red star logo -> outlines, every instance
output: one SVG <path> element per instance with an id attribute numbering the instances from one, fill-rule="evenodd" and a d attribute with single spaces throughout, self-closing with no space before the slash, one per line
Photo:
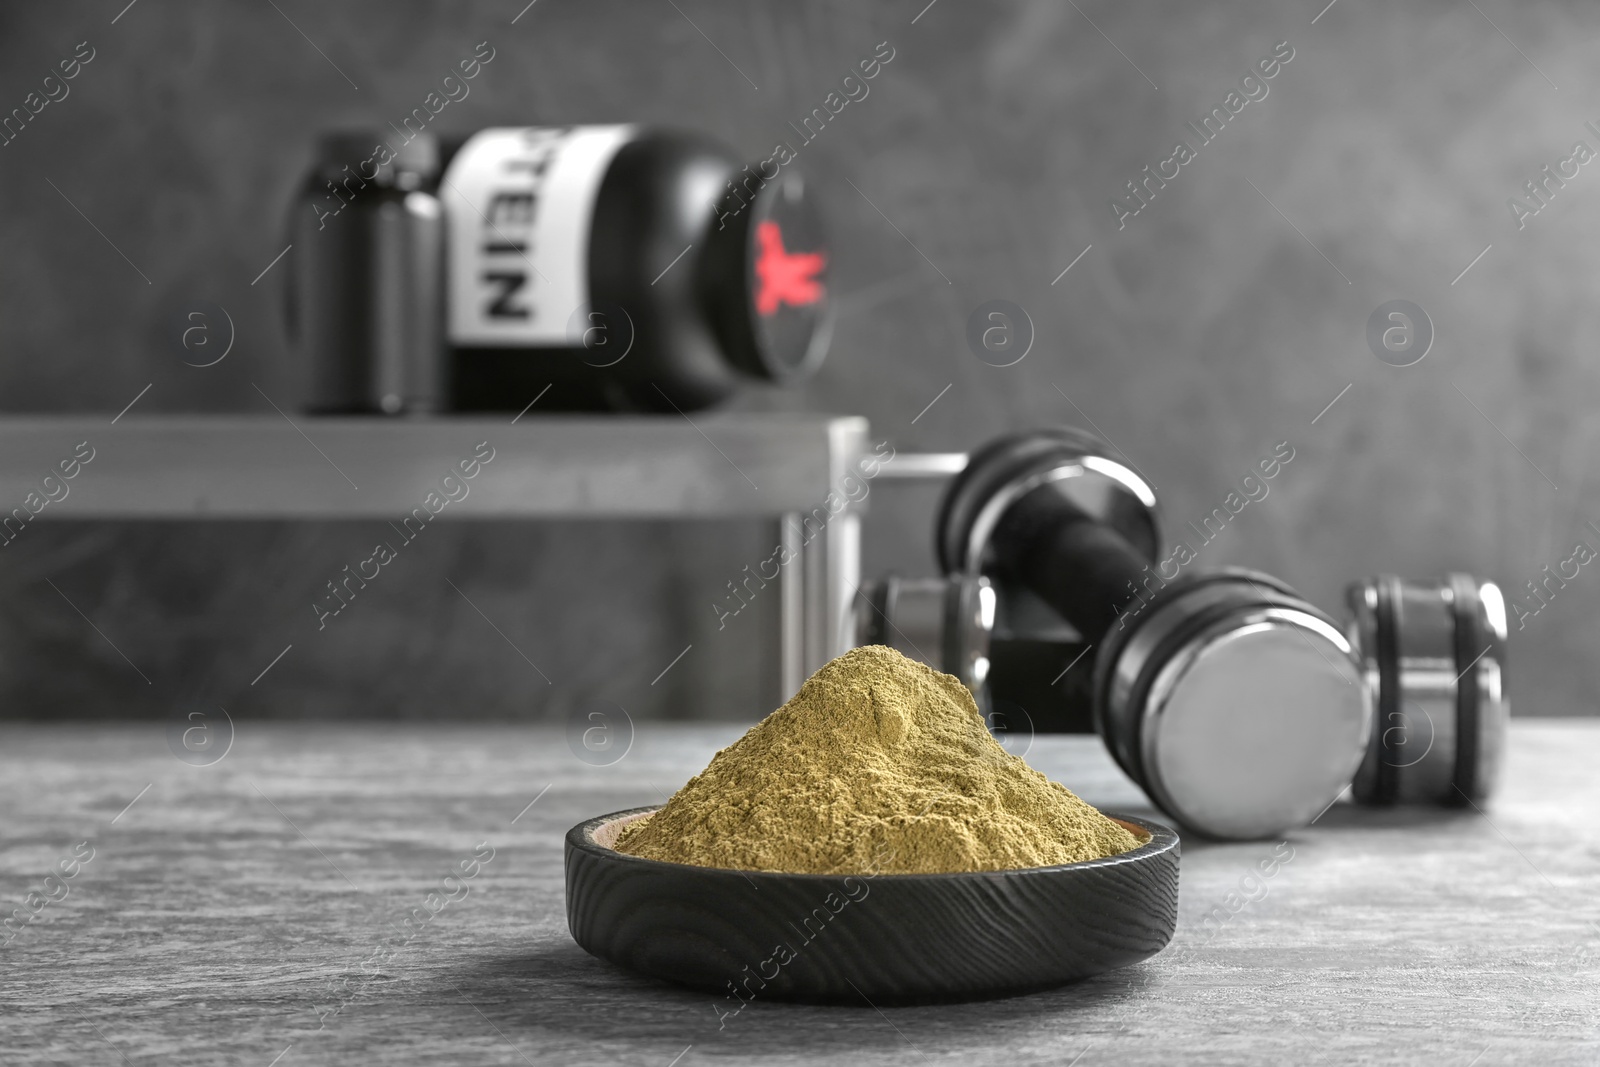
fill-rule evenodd
<path id="1" fill-rule="evenodd" d="M 758 283 L 756 307 L 759 314 L 766 316 L 776 313 L 783 302 L 795 307 L 816 304 L 824 295 L 823 284 L 815 277 L 825 266 L 825 256 L 821 253 L 790 253 L 785 250 L 781 230 L 776 222 L 768 220 L 759 223 L 757 233 L 759 252 L 755 267 Z"/>

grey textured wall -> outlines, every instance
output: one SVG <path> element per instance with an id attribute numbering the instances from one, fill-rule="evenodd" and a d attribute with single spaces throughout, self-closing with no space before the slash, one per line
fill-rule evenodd
<path id="1" fill-rule="evenodd" d="M 1520 231 L 1505 201 L 1594 132 L 1600 9 L 1580 3 L 1170 3 L 758 3 L 354 3 L 104 1 L 0 6 L 0 111 L 17 106 L 83 40 L 95 56 L 0 155 L 0 405 L 7 411 L 118 411 L 147 384 L 140 411 L 267 411 L 252 381 L 286 407 L 301 395 L 307 375 L 283 344 L 273 277 L 250 284 L 279 249 L 282 211 L 315 130 L 403 117 L 480 40 L 497 56 L 438 126 L 633 120 L 701 128 L 760 158 L 885 40 L 896 58 L 800 155 L 832 209 L 841 315 L 829 364 L 804 389 L 746 394 L 737 406 L 860 412 L 900 448 L 961 449 L 1016 426 L 1090 420 L 1155 480 L 1172 527 L 1210 512 L 1254 463 L 1288 440 L 1296 459 L 1201 557 L 1273 570 L 1328 607 L 1358 574 L 1473 569 L 1518 592 L 1600 518 L 1589 459 L 1594 449 L 1600 167 L 1583 166 Z M 732 560 L 754 559 L 769 536 L 757 527 L 475 526 L 446 529 L 327 640 L 300 644 L 259 688 L 248 679 L 289 640 L 322 578 L 372 539 L 362 525 L 43 525 L 0 556 L 0 687 L 11 715 L 146 714 L 198 699 L 247 715 L 523 716 L 556 713 L 588 694 L 608 695 L 637 715 L 755 717 L 773 700 L 772 614 L 714 633 L 709 604 Z M 1593 643 L 1600 579 L 1587 567 L 1513 637 L 1514 703 L 1519 713 L 1590 714 L 1600 679 Z M 1295 52 L 1269 84 L 1121 230 L 1110 202 L 1146 164 L 1155 165 L 1282 40 Z M 867 571 L 929 569 L 929 490 L 877 487 L 869 520 Z M 962 336 L 972 308 L 996 297 L 1027 308 L 1038 338 L 1022 363 L 998 369 L 973 358 Z M 1427 358 L 1405 369 L 1378 362 L 1364 339 L 1372 310 L 1399 297 L 1425 307 L 1438 332 Z M 198 297 L 225 305 L 239 325 L 239 347 L 218 367 L 186 368 L 172 352 L 174 314 Z M 449 590 L 449 577 L 552 675 L 548 687 Z M 647 683 L 687 641 L 697 648 L 659 687 Z M 64 600 L 68 598 L 150 678 L 145 681 Z"/>

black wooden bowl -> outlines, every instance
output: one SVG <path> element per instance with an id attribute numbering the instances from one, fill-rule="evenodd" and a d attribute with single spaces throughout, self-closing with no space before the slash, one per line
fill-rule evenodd
<path id="1" fill-rule="evenodd" d="M 1073 864 L 992 872 L 845 876 L 744 871 L 663 862 L 622 854 L 611 847 L 623 825 L 656 812 L 658 805 L 590 819 L 568 831 L 565 851 L 568 922 L 574 939 L 588 953 L 639 972 L 725 995 L 729 1012 L 753 998 L 872 1003 L 973 999 L 1054 987 L 1146 959 L 1167 946 L 1176 924 L 1180 846 L 1176 833 L 1164 825 L 1126 816 L 1113 816 L 1145 843 L 1122 855 Z"/>

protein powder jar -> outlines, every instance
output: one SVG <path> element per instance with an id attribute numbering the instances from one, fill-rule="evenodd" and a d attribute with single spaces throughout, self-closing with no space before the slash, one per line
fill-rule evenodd
<path id="1" fill-rule="evenodd" d="M 788 384 L 810 375 L 824 358 L 830 326 L 827 281 L 829 258 L 817 213 L 790 153 L 748 166 L 716 144 L 695 136 L 629 125 L 488 128 L 447 149 L 439 191 L 447 222 L 445 314 L 453 408 L 465 410 L 520 410 L 539 397 L 539 410 L 685 411 L 717 402 L 751 379 Z"/>

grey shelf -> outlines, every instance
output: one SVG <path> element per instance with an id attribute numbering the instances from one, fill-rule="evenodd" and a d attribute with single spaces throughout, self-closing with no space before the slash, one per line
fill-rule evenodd
<path id="1" fill-rule="evenodd" d="M 816 508 L 865 449 L 868 427 L 863 418 L 799 415 L 708 415 L 690 420 L 676 415 L 655 417 L 524 417 L 512 426 L 510 418 L 371 419 L 267 416 L 184 416 L 108 419 L 79 416 L 0 418 L 0 506 L 17 506 L 83 440 L 95 448 L 95 458 L 71 484 L 66 499 L 46 507 L 40 518 L 391 518 L 408 512 L 481 441 L 488 441 L 496 457 L 469 485 L 469 496 L 441 511 L 441 518 L 716 517 L 773 515 Z"/>
<path id="2" fill-rule="evenodd" d="M 167 519 L 386 519 L 397 521 L 426 505 L 429 492 L 459 496 L 434 516 L 446 520 L 601 518 L 626 519 L 771 518 L 797 560 L 781 569 L 784 691 L 846 647 L 845 617 L 859 580 L 860 505 L 852 503 L 829 515 L 829 492 L 843 500 L 842 481 L 867 453 L 868 424 L 864 418 L 793 414 L 695 416 L 454 417 L 421 419 L 237 416 L 21 417 L 0 418 L 0 520 L 60 487 L 44 483 L 83 441 L 94 450 L 92 460 L 35 517 L 40 520 Z M 472 459 L 482 441 L 494 456 L 471 480 L 460 480 L 459 463 Z"/>

